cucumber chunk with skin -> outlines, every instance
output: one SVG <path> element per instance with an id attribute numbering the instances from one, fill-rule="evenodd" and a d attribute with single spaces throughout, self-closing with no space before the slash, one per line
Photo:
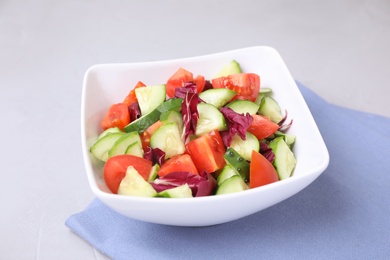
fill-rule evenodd
<path id="1" fill-rule="evenodd" d="M 225 88 L 217 88 L 215 89 L 209 89 L 200 93 L 199 96 L 203 101 L 214 106 L 219 109 L 229 102 L 237 93 L 235 91 Z"/>
<path id="2" fill-rule="evenodd" d="M 144 152 L 141 145 L 136 141 L 128 146 L 125 152 L 125 154 L 137 156 L 143 158 L 144 154 Z"/>
<path id="3" fill-rule="evenodd" d="M 227 164 L 222 170 L 220 174 L 219 174 L 217 178 L 217 182 L 218 186 L 227 179 L 231 177 L 236 175 L 239 176 L 239 174 L 235 169 L 235 168 L 228 164 Z"/>
<path id="4" fill-rule="evenodd" d="M 175 122 L 164 123 L 159 129 L 155 131 L 151 137 L 150 144 L 151 148 L 158 148 L 165 152 L 165 159 L 171 158 L 175 155 L 185 153 L 185 147 L 180 134 L 179 128 Z"/>
<path id="5" fill-rule="evenodd" d="M 121 136 L 113 145 L 109 151 L 108 156 L 109 158 L 113 156 L 124 154 L 125 154 L 129 146 L 133 144 L 134 143 L 138 144 L 139 147 L 142 147 L 142 145 L 140 137 L 138 133 L 139 132 L 133 132 L 127 133 Z"/>
<path id="6" fill-rule="evenodd" d="M 274 134 L 275 137 L 283 137 L 283 138 L 286 143 L 290 148 L 290 150 L 293 146 L 296 140 L 296 136 L 294 135 L 285 133 L 280 131 L 276 131 Z"/>
<path id="7" fill-rule="evenodd" d="M 275 158 L 273 164 L 279 176 L 280 181 L 281 180 L 289 178 L 292 174 L 297 162 L 295 157 L 291 150 L 284 140 L 283 137 L 277 137 L 269 143 L 269 146 L 272 150 L 275 155 Z"/>
<path id="8" fill-rule="evenodd" d="M 260 106 L 258 111 L 259 113 L 260 114 L 265 116 L 269 118 L 272 122 L 277 123 L 279 123 L 283 118 L 283 116 L 281 112 L 281 109 L 278 103 L 273 98 L 269 96 L 266 96 L 262 98 Z"/>
<path id="9" fill-rule="evenodd" d="M 258 105 L 254 102 L 252 102 L 248 100 L 234 100 L 225 106 L 230 108 L 237 113 L 246 115 L 244 114 L 248 113 L 251 115 L 255 114 L 257 113 L 259 109 L 259 105 Z"/>
<path id="10" fill-rule="evenodd" d="M 195 133 L 196 136 L 201 136 L 210 132 L 214 130 L 223 131 L 227 129 L 225 118 L 221 112 L 214 106 L 210 104 L 206 103 L 199 103 L 197 106 L 198 114 L 199 112 L 199 117 L 196 128 Z"/>
<path id="11" fill-rule="evenodd" d="M 242 179 L 246 182 L 249 180 L 250 165 L 249 164 L 245 159 L 236 152 L 233 148 L 229 147 L 226 151 L 224 155 L 224 157 L 225 161 L 233 167 L 239 174 Z"/>
<path id="12" fill-rule="evenodd" d="M 189 198 L 193 197 L 192 195 L 192 191 L 188 184 L 186 182 L 186 184 L 173 188 L 162 191 L 159 193 L 158 194 L 159 197 L 172 198 Z"/>
<path id="13" fill-rule="evenodd" d="M 170 110 L 180 111 L 181 106 L 183 99 L 179 98 L 172 98 L 159 105 L 158 107 L 148 114 L 141 117 L 132 122 L 124 128 L 126 132 L 129 132 L 136 131 L 139 133 L 141 133 L 154 123 L 160 119 L 161 113 L 163 113 Z"/>
<path id="14" fill-rule="evenodd" d="M 138 131 L 136 132 L 141 133 L 144 131 L 150 126 L 157 121 L 158 121 L 160 116 L 161 112 L 156 109 L 150 113 L 139 118 L 133 121 L 124 128 L 126 132 Z"/>
<path id="15" fill-rule="evenodd" d="M 135 92 L 141 112 L 142 116 L 148 114 L 158 107 L 161 104 L 165 101 L 166 97 L 166 86 L 163 84 L 159 85 L 146 86 L 141 88 L 137 88 L 136 87 Z"/>
<path id="16" fill-rule="evenodd" d="M 120 128 L 116 127 L 113 127 L 109 128 L 105 130 L 98 136 L 98 140 L 105 136 L 105 135 L 113 133 L 123 133 L 123 132 Z"/>
<path id="17" fill-rule="evenodd" d="M 244 182 L 240 176 L 236 175 L 227 179 L 218 186 L 216 193 L 216 195 L 228 194 L 238 192 L 244 191 L 249 189 L 248 185 Z"/>
<path id="18" fill-rule="evenodd" d="M 158 172 L 160 168 L 160 165 L 156 163 L 156 164 L 153 165 L 151 169 L 150 173 L 148 177 L 148 182 L 151 182 L 155 180 L 158 176 Z"/>
<path id="19" fill-rule="evenodd" d="M 260 105 L 261 103 L 261 101 L 263 97 L 272 95 L 272 89 L 270 88 L 260 88 L 259 94 L 258 95 L 255 101 L 256 104 Z"/>
<path id="20" fill-rule="evenodd" d="M 101 138 L 96 142 L 94 144 L 90 149 L 91 154 L 96 158 L 102 161 L 106 162 L 109 157 L 109 152 L 110 150 L 117 140 L 121 138 L 124 134 L 125 133 L 120 132 L 116 133 L 111 133 L 106 135 Z"/>
<path id="21" fill-rule="evenodd" d="M 182 135 L 183 123 L 182 115 L 180 112 L 173 110 L 168 110 L 170 111 L 166 111 L 160 115 L 160 120 L 163 124 L 169 122 L 175 122 L 178 126 L 180 134 L 181 135 Z"/>
<path id="22" fill-rule="evenodd" d="M 183 100 L 182 98 L 172 98 L 167 100 L 161 104 L 156 108 L 160 113 L 163 113 L 170 110 L 174 110 L 179 112 L 181 109 L 181 107 Z"/>
<path id="23" fill-rule="evenodd" d="M 238 74 L 242 72 L 240 65 L 237 61 L 233 60 L 232 60 L 222 68 L 214 77 L 214 78 L 225 77 L 234 74 Z"/>
<path id="24" fill-rule="evenodd" d="M 154 197 L 158 194 L 157 193 L 154 189 L 151 184 L 144 179 L 133 166 L 129 166 L 127 169 L 125 177 L 124 177 L 119 186 L 118 190 L 118 194 L 130 196 L 147 197 Z"/>
<path id="25" fill-rule="evenodd" d="M 244 140 L 238 135 L 237 134 L 233 136 L 232 141 L 230 147 L 232 148 L 246 160 L 249 161 L 251 160 L 252 151 L 254 150 L 259 153 L 260 145 L 259 140 L 252 134 L 248 132 L 246 132 L 246 139 Z"/>

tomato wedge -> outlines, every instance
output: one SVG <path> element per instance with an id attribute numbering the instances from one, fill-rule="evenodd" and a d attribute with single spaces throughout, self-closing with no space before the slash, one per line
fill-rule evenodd
<path id="1" fill-rule="evenodd" d="M 161 167 L 158 172 L 159 177 L 163 177 L 168 174 L 174 172 L 189 172 L 194 174 L 198 174 L 198 171 L 193 161 L 190 156 L 191 155 L 185 154 L 180 154 L 172 157 L 164 163 Z"/>
<path id="2" fill-rule="evenodd" d="M 262 154 L 253 150 L 252 152 L 250 166 L 250 188 L 260 187 L 261 186 L 278 181 L 279 179 L 277 172 L 271 162 L 266 159 Z"/>
<path id="3" fill-rule="evenodd" d="M 125 126 L 129 124 L 130 122 L 130 115 L 127 104 L 122 103 L 118 103 L 110 106 L 110 107 L 106 114 L 101 123 L 101 127 L 105 130 L 112 127 L 117 127 L 123 130 Z"/>
<path id="4" fill-rule="evenodd" d="M 184 83 L 189 82 L 193 82 L 196 84 L 197 88 L 197 93 L 198 93 L 202 92 L 205 86 L 206 82 L 205 77 L 201 75 L 198 75 L 198 76 L 194 78 L 193 73 L 190 72 L 182 68 L 179 68 L 168 80 L 166 84 L 166 92 L 168 96 L 170 98 L 174 96 L 176 88 L 184 86 Z"/>
<path id="5" fill-rule="evenodd" d="M 205 78 L 204 76 L 200 75 L 198 75 L 194 80 L 195 83 L 197 87 L 197 93 L 201 93 L 202 92 L 204 88 L 206 83 Z"/>
<path id="6" fill-rule="evenodd" d="M 186 146 L 186 150 L 191 157 L 199 173 L 204 170 L 208 173 L 216 172 L 215 171 L 224 167 L 226 163 L 224 159 L 225 148 L 221 137 L 218 131 L 214 129 L 214 131 L 190 141 Z"/>
<path id="7" fill-rule="evenodd" d="M 103 175 L 107 186 L 113 193 L 117 194 L 119 186 L 123 178 L 125 177 L 128 166 L 133 166 L 144 179 L 147 180 L 151 171 L 152 166 L 152 162 L 146 159 L 137 156 L 131 155 L 120 155 L 109 158 L 105 164 L 103 170 Z"/>
<path id="8" fill-rule="evenodd" d="M 143 82 L 139 81 L 136 85 L 129 93 L 126 97 L 123 102 L 124 103 L 128 106 L 129 106 L 134 103 L 138 101 L 135 93 L 135 89 L 146 86 Z"/>
<path id="9" fill-rule="evenodd" d="M 252 122 L 247 130 L 249 132 L 256 136 L 259 140 L 266 138 L 273 134 L 279 129 L 279 125 L 273 122 L 268 118 L 261 115 L 255 114 L 251 116 L 253 117 L 253 118 Z"/>
<path id="10" fill-rule="evenodd" d="M 232 99 L 240 99 L 249 100 L 254 102 L 258 95 L 260 88 L 260 79 L 259 75 L 252 73 L 240 73 L 238 74 L 233 74 L 226 77 L 220 77 L 212 80 L 212 84 L 213 88 L 227 88 L 237 92 L 237 95 Z"/>
<path id="11" fill-rule="evenodd" d="M 174 96 L 176 88 L 181 87 L 187 82 L 194 81 L 193 74 L 190 72 L 182 68 L 179 68 L 168 80 L 166 84 L 166 91 L 167 95 L 171 98 Z"/>

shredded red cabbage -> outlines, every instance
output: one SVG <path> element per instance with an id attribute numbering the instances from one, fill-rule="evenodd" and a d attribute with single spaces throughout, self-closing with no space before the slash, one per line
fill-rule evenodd
<path id="1" fill-rule="evenodd" d="M 185 98 L 186 94 L 189 93 L 197 93 L 197 87 L 195 83 L 190 81 L 191 82 L 185 82 L 183 86 L 175 89 L 175 93 L 174 97 L 179 98 Z"/>
<path id="2" fill-rule="evenodd" d="M 151 148 L 149 145 L 148 147 L 147 145 L 146 150 L 144 153 L 144 158 L 152 162 L 152 164 L 158 163 L 160 166 L 165 163 L 165 152 L 158 148 Z"/>
<path id="3" fill-rule="evenodd" d="M 244 141 L 246 138 L 246 132 L 253 120 L 253 118 L 248 112 L 246 115 L 237 113 L 233 110 L 232 109 L 227 107 L 224 107 L 220 109 L 221 113 L 224 115 L 227 124 L 228 130 L 220 132 L 223 141 L 225 146 L 228 147 L 230 146 L 232 139 L 235 134 L 238 134 Z"/>
<path id="4" fill-rule="evenodd" d="M 213 194 L 217 184 L 216 180 L 209 174 L 205 172 L 200 173 L 199 175 L 188 172 L 172 172 L 163 177 L 154 180 L 151 184 L 156 191 L 159 192 L 169 189 L 181 186 L 185 184 L 188 184 L 192 191 L 192 195 L 195 197 L 208 196 Z"/>
<path id="5" fill-rule="evenodd" d="M 128 106 L 128 108 L 130 116 L 130 122 L 131 122 L 139 118 L 140 116 L 141 118 L 141 113 L 140 109 L 139 104 L 138 102 L 135 102 Z"/>
<path id="6" fill-rule="evenodd" d="M 183 120 L 183 141 L 186 141 L 190 134 L 194 134 L 199 117 L 199 114 L 197 108 L 198 103 L 202 102 L 197 93 L 197 85 L 193 82 L 185 82 L 183 87 L 179 87 L 175 89 L 175 97 L 179 98 L 183 98 L 183 102 L 181 107 L 181 111 Z"/>
<path id="7" fill-rule="evenodd" d="M 260 143 L 260 152 L 266 159 L 272 163 L 273 163 L 275 156 L 272 149 L 268 146 L 269 145 L 262 141 Z"/>
<path id="8" fill-rule="evenodd" d="M 284 132 L 288 130 L 291 126 L 293 122 L 293 120 L 291 120 L 288 124 L 284 124 L 287 118 L 288 114 L 287 110 L 285 110 L 285 115 L 282 120 L 278 123 L 279 127 L 278 131 Z"/>

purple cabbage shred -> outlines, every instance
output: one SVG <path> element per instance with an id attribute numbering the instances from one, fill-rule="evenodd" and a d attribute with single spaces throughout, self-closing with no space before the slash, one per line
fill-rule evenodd
<path id="1" fill-rule="evenodd" d="M 147 146 L 146 150 L 144 153 L 144 158 L 152 162 L 153 165 L 157 163 L 158 164 L 161 166 L 165 161 L 165 152 L 158 148 L 152 148 L 149 146 Z"/>
<path id="2" fill-rule="evenodd" d="M 272 149 L 264 142 L 261 141 L 260 144 L 260 152 L 269 162 L 273 163 L 275 156 Z"/>
<path id="3" fill-rule="evenodd" d="M 221 113 L 224 115 L 227 124 L 228 130 L 220 132 L 223 142 L 226 147 L 230 147 L 231 143 L 232 140 L 234 135 L 237 134 L 244 140 L 246 139 L 246 132 L 253 120 L 253 118 L 248 112 L 246 115 L 237 113 L 233 110 L 232 109 L 227 107 L 224 107 L 220 109 Z"/>
<path id="4" fill-rule="evenodd" d="M 140 108 L 138 102 L 135 102 L 128 106 L 128 108 L 130 116 L 130 122 L 132 122 L 137 119 L 141 117 L 141 113 Z"/>
<path id="5" fill-rule="evenodd" d="M 216 180 L 209 174 L 205 172 L 201 172 L 199 175 L 188 172 L 172 172 L 163 177 L 161 177 L 150 183 L 156 191 L 159 192 L 169 189 L 181 186 L 187 184 L 191 189 L 193 197 L 208 196 L 213 194 L 217 184 Z"/>

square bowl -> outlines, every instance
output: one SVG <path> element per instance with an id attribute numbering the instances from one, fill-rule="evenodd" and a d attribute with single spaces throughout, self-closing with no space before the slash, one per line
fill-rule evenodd
<path id="1" fill-rule="evenodd" d="M 289 71 L 280 55 L 274 48 L 265 46 L 256 46 L 213 54 L 195 57 L 163 61 L 121 64 L 103 64 L 95 65 L 88 69 L 84 78 L 82 96 L 81 121 L 82 150 L 87 176 L 91 190 L 103 203 L 113 210 L 125 216 L 142 221 L 161 224 L 180 226 L 206 226 L 224 223 L 244 217 L 269 207 L 290 197 L 303 189 L 315 180 L 327 167 L 329 163 L 329 156 L 326 146 L 308 107 Z M 91 156 L 89 149 L 102 131 L 100 124 L 110 104 L 121 102 L 131 89 L 139 80 L 148 85 L 164 83 L 180 66 L 197 75 L 203 75 L 208 80 L 221 68 L 233 59 L 239 62 L 243 72 L 257 73 L 261 79 L 261 87 L 267 87 L 272 88 L 274 97 L 280 105 L 283 111 L 288 110 L 289 119 L 293 119 L 293 124 L 287 132 L 298 136 L 293 151 L 297 160 L 297 164 L 293 174 L 290 178 L 260 187 L 241 192 L 223 195 L 192 198 L 181 198 L 173 199 L 134 197 L 112 194 L 105 184 L 102 174 L 102 164 L 98 162 Z"/>

